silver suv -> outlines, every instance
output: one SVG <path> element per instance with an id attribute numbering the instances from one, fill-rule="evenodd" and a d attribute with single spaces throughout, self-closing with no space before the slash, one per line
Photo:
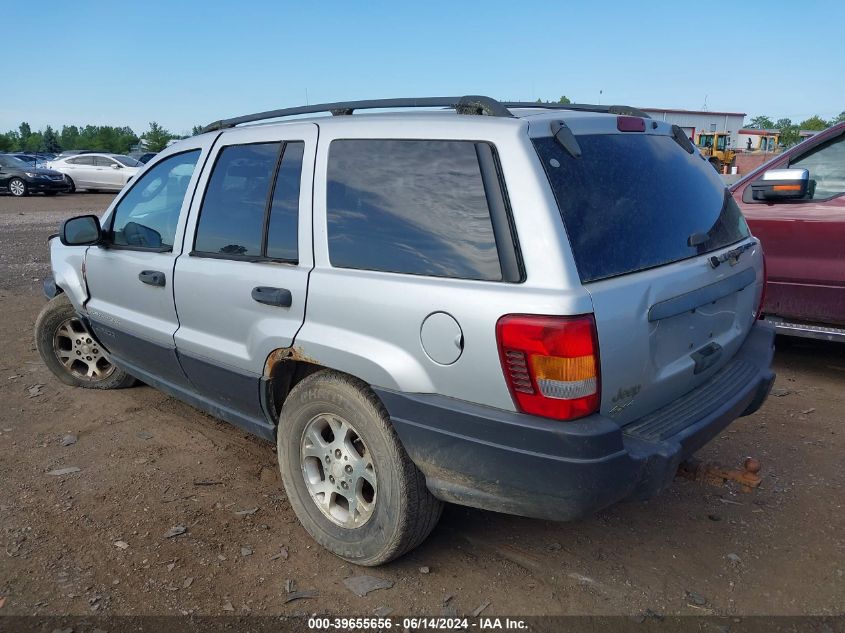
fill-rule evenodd
<path id="1" fill-rule="evenodd" d="M 46 365 L 66 384 L 91 388 L 127 387 L 137 379 L 277 444 L 280 470 L 290 502 L 306 530 L 323 546 L 353 563 L 377 566 L 420 545 L 438 521 L 444 501 L 533 517 L 570 520 L 619 501 L 653 496 L 670 483 L 680 463 L 736 418 L 758 410 L 772 385 L 773 328 L 758 320 L 765 278 L 763 253 L 718 176 L 679 129 L 627 107 L 501 103 L 483 96 L 338 103 L 267 112 L 216 122 L 202 134 L 173 145 L 150 161 L 103 215 L 70 218 L 50 245 L 54 278 L 44 283 L 50 300 L 36 321 L 37 346 Z M 242 124 L 323 112 L 333 114 L 251 125 Z M 373 108 L 406 109 L 400 112 L 354 113 Z"/>

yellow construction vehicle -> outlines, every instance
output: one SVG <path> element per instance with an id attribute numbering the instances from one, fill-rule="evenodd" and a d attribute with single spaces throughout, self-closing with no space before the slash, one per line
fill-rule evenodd
<path id="1" fill-rule="evenodd" d="M 722 172 L 724 166 L 731 166 L 734 162 L 736 153 L 730 146 L 730 134 L 725 132 L 703 132 L 698 135 L 696 144 L 703 155 L 705 156 L 718 172 Z"/>

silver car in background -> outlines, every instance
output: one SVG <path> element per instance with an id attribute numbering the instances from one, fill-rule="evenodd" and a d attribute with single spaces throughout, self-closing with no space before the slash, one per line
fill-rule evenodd
<path id="1" fill-rule="evenodd" d="M 47 168 L 64 173 L 70 181 L 72 186 L 71 192 L 78 189 L 110 191 L 121 191 L 128 181 L 134 177 L 143 166 L 143 164 L 128 156 L 118 154 L 102 153 L 88 153 L 79 155 L 72 155 L 57 159 L 47 164 Z"/>

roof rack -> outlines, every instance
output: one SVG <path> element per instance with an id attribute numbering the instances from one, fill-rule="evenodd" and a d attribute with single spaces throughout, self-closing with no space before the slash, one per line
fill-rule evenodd
<path id="1" fill-rule="evenodd" d="M 635 116 L 643 118 L 652 118 L 644 111 L 630 106 L 622 105 L 612 105 L 576 104 L 543 103 L 539 102 L 502 102 L 501 105 L 508 109 L 513 108 L 533 108 L 559 110 L 564 110 L 606 113 L 620 115 Z"/>
<path id="2" fill-rule="evenodd" d="M 204 127 L 203 132 L 225 129 L 245 123 L 290 116 L 328 112 L 335 116 L 350 115 L 356 110 L 369 109 L 444 107 L 455 109 L 459 114 L 482 115 L 501 117 L 512 117 L 511 113 L 496 100 L 485 96 L 469 95 L 471 96 L 382 99 L 327 103 L 273 110 L 216 121 Z"/>
<path id="3" fill-rule="evenodd" d="M 500 102 L 490 97 L 477 95 L 470 95 L 458 97 L 436 97 L 381 99 L 326 103 L 273 110 L 216 121 L 204 127 L 202 131 L 207 132 L 229 128 L 246 123 L 291 116 L 329 112 L 335 116 L 351 115 L 355 110 L 372 109 L 445 107 L 455 109 L 458 114 L 503 117 L 513 117 L 508 108 L 535 108 L 598 112 L 651 118 L 645 112 L 628 106 L 613 105 L 607 106 L 584 104 L 553 104 L 529 102 Z"/>

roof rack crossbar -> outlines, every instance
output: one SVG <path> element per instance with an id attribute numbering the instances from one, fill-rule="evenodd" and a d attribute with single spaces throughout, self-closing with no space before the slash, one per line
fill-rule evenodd
<path id="1" fill-rule="evenodd" d="M 220 130 L 246 123 L 291 116 L 329 112 L 335 116 L 351 115 L 355 110 L 370 109 L 439 107 L 454 108 L 458 114 L 483 115 L 501 117 L 513 117 L 509 110 L 494 99 L 485 96 L 471 95 L 470 96 L 381 99 L 318 104 L 273 110 L 216 121 L 204 127 L 203 132 Z"/>
<path id="2" fill-rule="evenodd" d="M 623 105 L 570 104 L 545 103 L 531 102 L 502 102 L 500 105 L 506 108 L 534 108 L 558 110 L 584 111 L 588 112 L 607 113 L 620 115 L 635 116 L 646 118 L 651 118 L 646 112 L 634 107 Z"/>

